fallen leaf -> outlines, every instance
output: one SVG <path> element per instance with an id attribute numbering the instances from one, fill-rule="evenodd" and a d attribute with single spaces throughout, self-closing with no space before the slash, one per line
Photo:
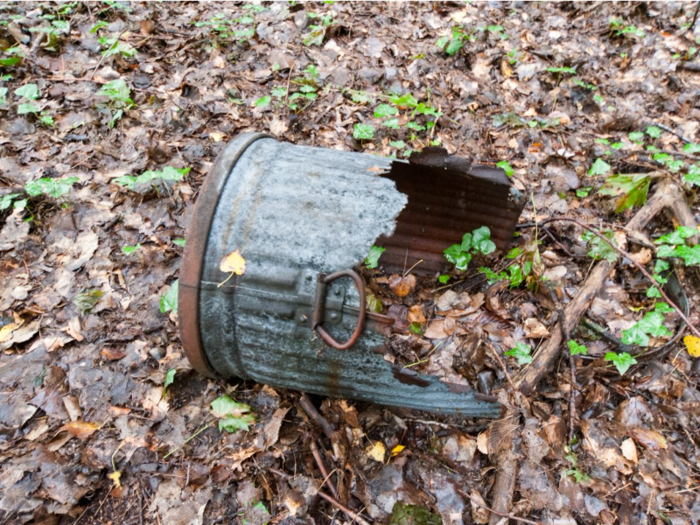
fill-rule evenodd
<path id="1" fill-rule="evenodd" d="M 487 505 L 480 493 L 476 490 L 472 490 L 470 496 L 472 519 L 477 524 L 486 524 L 489 522 L 490 514 L 488 510 L 486 510 Z"/>
<path id="2" fill-rule="evenodd" d="M 526 337 L 539 339 L 540 338 L 545 338 L 550 336 L 548 329 L 538 319 L 534 318 L 530 318 L 524 321 L 524 328 Z"/>
<path id="3" fill-rule="evenodd" d="M 630 434 L 635 441 L 649 450 L 655 450 L 666 449 L 668 445 L 664 436 L 656 431 L 646 429 L 637 427 L 630 430 Z"/>
<path id="4" fill-rule="evenodd" d="M 392 291 L 399 297 L 404 297 L 413 291 L 416 285 L 416 280 L 415 276 L 411 274 L 404 277 L 395 274 L 389 277 L 389 286 Z"/>
<path id="5" fill-rule="evenodd" d="M 409 310 L 408 316 L 408 320 L 412 323 L 416 323 L 423 324 L 426 322 L 426 318 L 420 305 L 413 305 Z"/>
<path id="6" fill-rule="evenodd" d="M 636 447 L 632 438 L 628 438 L 621 443 L 621 450 L 624 457 L 635 464 L 638 463 L 638 458 L 637 451 Z"/>
<path id="7" fill-rule="evenodd" d="M 0 328 L 0 343 L 5 342 L 10 339 L 12 332 L 21 326 L 22 323 L 10 323 Z"/>
<path id="8" fill-rule="evenodd" d="M 234 250 L 222 259 L 219 267 L 221 271 L 226 272 L 231 272 L 237 275 L 244 275 L 246 268 L 246 263 L 245 259 L 241 255 L 239 250 Z"/>
<path id="9" fill-rule="evenodd" d="M 483 432 L 477 436 L 477 448 L 482 454 L 487 455 L 489 454 L 489 450 L 488 446 L 489 442 L 489 436 L 490 432 L 488 431 Z"/>
<path id="10" fill-rule="evenodd" d="M 367 171 L 375 173 L 383 173 L 385 170 L 377 166 L 370 167 Z"/>
<path id="11" fill-rule="evenodd" d="M 405 448 L 405 446 L 401 445 L 396 445 L 391 451 L 390 453 L 391 457 L 394 457 L 401 453 Z"/>
<path id="12" fill-rule="evenodd" d="M 67 431 L 71 435 L 80 439 L 86 439 L 92 435 L 99 427 L 95 424 L 83 421 L 73 421 L 63 425 L 58 431 Z"/>
<path id="13" fill-rule="evenodd" d="M 424 333 L 424 337 L 430 339 L 443 339 L 449 336 L 448 335 L 445 330 L 445 319 L 440 319 L 430 323 Z"/>
<path id="14" fill-rule="evenodd" d="M 637 252 L 630 255 L 630 259 L 635 262 L 642 265 L 646 265 L 651 261 L 652 257 L 652 253 L 650 249 L 646 248 L 642 248 Z"/>
<path id="15" fill-rule="evenodd" d="M 686 347 L 689 354 L 693 357 L 700 357 L 700 338 L 696 336 L 692 335 L 688 335 L 684 337 L 683 341 Z"/>
<path id="16" fill-rule="evenodd" d="M 106 347 L 101 350 L 100 354 L 103 358 L 108 361 L 115 361 L 121 359 L 126 356 L 125 350 Z"/>
<path id="17" fill-rule="evenodd" d="M 119 471 L 115 471 L 108 475 L 108 478 L 112 480 L 116 488 L 121 488 L 121 482 L 120 480 L 121 476 L 121 472 Z"/>
<path id="18" fill-rule="evenodd" d="M 131 409 L 130 409 L 126 407 L 110 406 L 108 410 L 108 413 L 113 416 L 116 417 L 127 415 L 131 412 Z"/>
<path id="19" fill-rule="evenodd" d="M 375 441 L 374 444 L 367 447 L 366 450 L 368 457 L 375 461 L 383 463 L 386 453 L 386 449 L 384 445 L 381 441 Z"/>

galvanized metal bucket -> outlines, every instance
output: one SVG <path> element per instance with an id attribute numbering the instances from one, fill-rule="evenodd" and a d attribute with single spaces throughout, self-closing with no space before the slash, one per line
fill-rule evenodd
<path id="1" fill-rule="evenodd" d="M 286 144 L 263 134 L 243 134 L 232 141 L 218 157 L 198 197 L 188 234 L 180 281 L 179 312 L 182 342 L 193 368 L 208 376 L 249 378 L 269 385 L 325 395 L 369 401 L 381 404 L 472 416 L 499 417 L 502 407 L 491 398 L 439 380 L 392 366 L 382 355 L 387 333 L 387 318 L 366 312 L 364 281 L 355 271 L 374 243 L 388 245 L 382 261 L 402 266 L 420 257 L 428 263 L 421 269 L 431 271 L 444 263 L 441 251 L 471 227 L 489 224 L 501 248 L 510 238 L 522 205 L 509 197 L 513 205 L 503 206 L 502 195 L 494 199 L 494 210 L 481 202 L 481 215 L 466 221 L 453 217 L 444 218 L 449 225 L 438 233 L 445 239 L 432 239 L 431 234 L 415 230 L 416 211 L 410 195 L 400 191 L 401 185 L 410 184 L 410 173 L 397 185 L 393 179 L 403 162 L 376 156 Z M 222 285 L 229 275 L 219 269 L 221 259 L 237 249 L 246 261 L 245 272 Z M 420 207 L 433 206 L 440 213 L 438 191 L 415 198 Z M 485 183 L 492 195 L 504 189 L 486 177 L 477 177 L 477 185 Z M 412 239 L 395 239 L 399 232 Z M 502 227 L 507 218 L 513 226 Z"/>

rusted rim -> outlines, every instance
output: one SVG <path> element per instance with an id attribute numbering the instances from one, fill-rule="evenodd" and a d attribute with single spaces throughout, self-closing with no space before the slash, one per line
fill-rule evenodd
<path id="1" fill-rule="evenodd" d="M 240 157 L 251 144 L 260 138 L 273 138 L 269 135 L 262 133 L 246 133 L 233 139 L 218 156 L 206 178 L 194 207 L 192 219 L 186 235 L 187 241 L 181 266 L 178 303 L 178 311 L 181 341 L 190 364 L 196 370 L 207 377 L 215 377 L 216 373 L 210 364 L 203 349 L 199 325 L 199 293 L 209 233 L 221 192 L 232 169 Z"/>

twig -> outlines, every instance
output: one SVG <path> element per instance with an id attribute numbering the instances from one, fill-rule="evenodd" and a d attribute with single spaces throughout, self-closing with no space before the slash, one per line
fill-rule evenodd
<path id="1" fill-rule="evenodd" d="M 215 421 L 212 421 L 201 427 L 193 434 L 185 440 L 182 444 L 171 450 L 162 458 L 167 459 L 171 455 L 182 448 L 184 446 L 190 441 L 196 437 L 200 434 L 205 430 L 213 425 Z"/>
<path id="2" fill-rule="evenodd" d="M 698 14 L 700 10 L 700 2 L 697 2 L 697 5 L 690 25 L 681 33 L 680 34 L 682 35 L 692 30 L 694 26 L 698 16 Z"/>
<path id="3" fill-rule="evenodd" d="M 682 140 L 684 142 L 689 143 L 693 143 L 693 141 L 687 138 L 680 133 L 665 125 L 657 122 L 653 122 L 649 125 L 654 125 L 676 136 Z"/>
<path id="4" fill-rule="evenodd" d="M 666 293 L 663 288 L 649 272 L 627 252 L 616 245 L 609 239 L 592 227 L 575 219 L 566 217 L 553 217 L 541 222 L 546 223 L 557 221 L 571 222 L 589 231 L 601 239 L 621 256 L 629 260 L 659 291 L 664 299 L 678 314 L 687 325 L 694 335 L 700 338 L 700 331 L 695 327 L 691 323 L 684 313 Z"/>
<path id="5" fill-rule="evenodd" d="M 490 341 L 486 340 L 484 342 L 488 348 L 492 351 L 497 361 L 501 367 L 509 384 L 514 392 L 518 390 L 517 389 L 510 376 L 507 370 L 505 363 L 499 354 L 498 351 Z"/>
<path id="6" fill-rule="evenodd" d="M 463 491 L 458 489 L 458 492 L 467 497 L 471 502 L 488 511 L 498 516 L 531 525 L 541 525 L 541 522 L 539 522 L 523 518 L 518 517 L 511 514 L 502 513 L 491 508 L 483 504 L 471 497 L 471 495 Z"/>
<path id="7" fill-rule="evenodd" d="M 326 420 L 317 410 L 306 393 L 302 393 L 299 400 L 299 403 L 306 413 L 323 431 L 326 436 L 331 439 L 334 431 L 333 427 Z"/>
<path id="8" fill-rule="evenodd" d="M 319 490 L 316 494 L 343 512 L 347 517 L 361 525 L 370 525 L 367 521 L 358 514 L 349 509 L 327 494 Z M 291 478 L 291 476 L 277 469 L 270 468 L 269 471 L 285 479 Z"/>
<path id="9" fill-rule="evenodd" d="M 103 51 L 102 56 L 98 63 L 93 70 L 88 80 L 91 81 L 94 76 L 99 68 L 106 57 L 107 51 L 113 47 L 111 46 L 107 50 Z M 114 46 L 118 45 L 118 42 L 121 37 L 127 30 L 127 28 L 126 28 L 122 30 L 122 31 L 117 37 L 114 43 Z"/>
<path id="10" fill-rule="evenodd" d="M 321 457 L 317 446 L 313 438 L 310 443 L 310 447 L 315 460 L 324 479 L 329 479 L 329 475 Z M 339 497 L 335 487 L 330 481 L 328 484 L 329 488 L 336 499 Z"/>

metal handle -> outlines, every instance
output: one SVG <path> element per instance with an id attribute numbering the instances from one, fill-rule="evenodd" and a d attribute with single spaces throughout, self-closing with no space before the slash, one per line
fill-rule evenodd
<path id="1" fill-rule="evenodd" d="M 366 295 L 363 280 L 357 273 L 350 269 L 346 269 L 327 275 L 323 274 L 319 274 L 316 292 L 315 304 L 311 319 L 312 329 L 316 330 L 323 340 L 330 346 L 338 350 L 345 350 L 353 346 L 358 340 L 364 328 L 366 317 Z M 324 314 L 327 285 L 333 281 L 343 277 L 350 277 L 354 282 L 359 293 L 360 299 L 360 306 L 356 326 L 349 339 L 343 343 L 339 342 L 323 328 Z"/>

